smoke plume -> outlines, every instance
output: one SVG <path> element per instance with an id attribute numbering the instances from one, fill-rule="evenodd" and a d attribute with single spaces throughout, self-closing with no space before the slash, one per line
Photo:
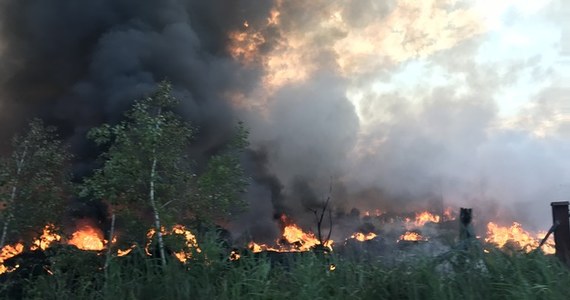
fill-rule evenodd
<path id="1" fill-rule="evenodd" d="M 192 154 L 201 162 L 227 142 L 236 120 L 244 120 L 251 130 L 251 148 L 243 159 L 252 181 L 247 196 L 251 209 L 236 220 L 251 234 L 270 237 L 276 230 L 274 213 L 287 213 L 308 224 L 312 217 L 309 209 L 331 195 L 334 209 L 347 213 L 353 208 L 401 211 L 448 206 L 466 206 L 498 217 L 529 221 L 541 228 L 548 227 L 548 202 L 567 196 L 570 179 L 568 158 L 570 130 L 570 117 L 567 57 L 567 38 L 570 27 L 564 17 L 565 5 L 562 0 L 502 3 L 496 6 L 488 1 L 455 0 L 437 1 L 334 1 L 170 0 L 157 2 L 125 0 L 47 2 L 0 0 L 0 138 L 5 142 L 34 115 L 60 127 L 79 156 L 78 173 L 85 173 L 94 154 L 84 135 L 88 129 L 103 122 L 117 122 L 132 101 L 152 91 L 158 81 L 169 78 L 183 104 L 180 112 L 200 130 Z"/>

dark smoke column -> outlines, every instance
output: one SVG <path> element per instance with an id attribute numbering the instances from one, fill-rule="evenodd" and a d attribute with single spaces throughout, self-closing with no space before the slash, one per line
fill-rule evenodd
<path id="1" fill-rule="evenodd" d="M 48 123 L 60 126 L 80 157 L 90 155 L 83 136 L 90 127 L 105 122 L 116 122 L 134 99 L 151 91 L 158 82 L 166 78 L 173 82 L 177 96 L 184 102 L 183 114 L 201 130 L 195 154 L 206 155 L 224 143 L 235 121 L 232 110 L 222 96 L 224 91 L 248 86 L 257 79 L 258 71 L 254 68 L 243 69 L 226 54 L 227 33 L 247 19 L 252 21 L 264 20 L 272 4 L 268 1 L 262 5 L 253 1 L 209 1 L 187 0 L 145 1 L 133 0 L 73 1 L 33 1 L 0 0 L 0 139 L 4 141 L 25 124 L 27 119 L 36 116 L 44 118 Z"/>

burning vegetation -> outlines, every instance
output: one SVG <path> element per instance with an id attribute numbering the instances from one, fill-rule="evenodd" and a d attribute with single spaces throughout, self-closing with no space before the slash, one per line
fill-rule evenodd
<path id="1" fill-rule="evenodd" d="M 340 248 L 346 247 L 348 241 L 363 244 L 381 239 L 383 247 L 390 250 L 391 246 L 388 241 L 414 243 L 440 239 L 441 232 L 450 232 L 455 236 L 456 230 L 444 229 L 447 223 L 458 224 L 449 207 L 440 215 L 427 211 L 415 213 L 415 218 L 385 213 L 375 210 L 373 215 L 365 212 L 359 220 L 365 224 L 369 224 L 367 231 L 358 231 L 346 237 L 341 237 L 345 242 L 339 245 Z M 117 249 L 116 243 L 122 236 L 114 236 L 111 242 L 106 239 L 103 231 L 88 220 L 78 220 L 75 231 L 68 236 L 61 235 L 54 225 L 44 225 L 41 235 L 34 239 L 27 250 L 23 243 L 18 243 L 6 245 L 2 248 L 0 258 L 0 274 L 15 271 L 19 266 L 6 267 L 3 262 L 27 251 L 44 251 L 55 244 L 69 245 L 83 251 L 91 251 L 103 255 L 109 252 L 112 256 L 121 257 L 128 256 L 136 248 L 136 244 L 122 249 Z M 304 229 L 283 213 L 278 220 L 281 231 L 280 237 L 275 240 L 274 244 L 267 244 L 250 241 L 247 245 L 247 249 L 254 253 L 268 252 L 287 253 L 295 253 L 312 251 L 323 246 L 327 251 L 334 252 L 337 247 L 332 239 L 321 240 L 314 232 Z M 505 247 L 524 252 L 531 252 L 539 247 L 541 238 L 545 236 L 544 232 L 531 233 L 523 229 L 521 224 L 516 222 L 509 226 L 500 226 L 493 222 L 488 222 L 485 242 L 500 249 Z M 160 232 L 163 239 L 173 238 L 181 241 L 179 250 L 168 250 L 180 263 L 187 263 L 192 259 L 194 254 L 201 251 L 195 234 L 183 225 L 174 225 L 168 229 L 163 226 Z M 147 231 L 144 246 L 144 252 L 149 257 L 157 256 L 158 236 L 156 229 L 152 228 Z M 239 250 L 231 250 L 228 257 L 230 261 L 236 261 L 241 259 L 243 253 Z M 554 254 L 553 240 L 549 239 L 542 249 L 545 254 Z M 396 238 L 390 239 L 396 234 Z"/>
<path id="2" fill-rule="evenodd" d="M 539 247 L 542 238 L 546 236 L 547 232 L 543 232 L 531 233 L 525 230 L 520 223 L 515 222 L 509 226 L 500 226 L 495 223 L 491 222 L 487 224 L 487 236 L 485 239 L 486 242 L 494 245 L 498 248 L 509 247 L 512 249 L 527 252 L 533 251 Z M 550 238 L 542 247 L 542 251 L 547 254 L 554 254 L 555 250 L 553 238 Z"/>
<path id="3" fill-rule="evenodd" d="M 281 237 L 276 240 L 274 245 L 259 244 L 253 241 L 249 242 L 248 247 L 252 252 L 256 253 L 264 251 L 285 252 L 303 252 L 312 250 L 315 247 L 321 245 L 330 250 L 334 249 L 332 248 L 334 241 L 329 239 L 322 243 L 312 232 L 306 232 L 302 229 L 285 215 L 283 214 L 279 219 L 283 228 Z"/>

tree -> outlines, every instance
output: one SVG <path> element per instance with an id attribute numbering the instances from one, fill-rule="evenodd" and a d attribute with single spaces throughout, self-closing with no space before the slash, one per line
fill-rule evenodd
<path id="1" fill-rule="evenodd" d="M 220 153 L 211 157 L 208 163 L 206 171 L 197 178 L 197 191 L 194 195 L 195 209 L 199 212 L 201 216 L 206 216 L 210 219 L 223 219 L 244 208 L 246 204 L 240 196 L 245 190 L 248 184 L 248 180 L 242 167 L 240 161 L 241 154 L 248 145 L 248 132 L 243 123 L 240 122 L 235 130 L 236 132 L 230 144 Z"/>
<path id="2" fill-rule="evenodd" d="M 163 82 L 155 94 L 140 101 L 136 101 L 131 110 L 126 114 L 127 120 L 115 126 L 105 124 L 90 131 L 88 137 L 100 145 L 110 145 L 108 151 L 101 155 L 105 162 L 103 167 L 95 171 L 94 175 L 86 181 L 87 190 L 96 198 L 109 200 L 113 205 L 121 205 L 128 208 L 138 204 L 140 209 L 144 210 L 145 206 L 152 210 L 153 226 L 157 235 L 162 265 L 166 264 L 163 238 L 162 233 L 163 219 L 169 208 L 173 208 L 175 203 L 182 200 L 184 195 L 178 193 L 191 179 L 191 170 L 188 164 L 184 159 L 184 153 L 192 137 L 192 128 L 171 111 L 176 101 L 171 95 L 171 85 Z"/>
<path id="3" fill-rule="evenodd" d="M 247 143 L 247 132 L 241 123 L 233 141 L 227 150 L 211 159 L 208 170 L 201 176 L 196 175 L 192 165 L 192 161 L 187 155 L 193 136 L 194 129 L 178 115 L 174 111 L 178 102 L 172 94 L 172 85 L 167 82 L 162 82 L 151 96 L 136 101 L 123 122 L 113 126 L 105 124 L 90 131 L 88 137 L 97 144 L 109 148 L 101 155 L 102 167 L 94 171 L 93 175 L 83 182 L 82 196 L 107 200 L 127 224 L 128 229 L 122 231 L 136 232 L 142 228 L 140 221 L 150 217 L 157 240 L 162 266 L 166 265 L 165 246 L 162 229 L 187 215 L 200 216 L 209 219 L 214 217 L 214 213 L 228 213 L 228 207 L 239 203 L 238 192 L 242 190 L 245 182 L 239 161 L 239 153 Z M 139 232 L 134 235 L 146 239 L 146 232 Z M 146 242 L 139 238 L 138 244 Z M 212 202 L 206 205 L 206 201 Z"/>
<path id="4" fill-rule="evenodd" d="M 66 146 L 58 139 L 54 127 L 46 127 L 41 120 L 35 119 L 29 123 L 29 128 L 23 136 L 18 135 L 13 138 L 11 156 L 0 159 L 0 199 L 5 205 L 2 214 L 2 225 L 0 241 L 0 249 L 9 241 L 19 240 L 29 245 L 37 234 L 49 223 L 58 228 L 66 203 L 65 199 L 71 187 L 69 165 L 71 157 Z"/>

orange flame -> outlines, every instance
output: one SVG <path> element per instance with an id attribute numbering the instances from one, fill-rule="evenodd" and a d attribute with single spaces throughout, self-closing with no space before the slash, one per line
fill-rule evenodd
<path id="1" fill-rule="evenodd" d="M 359 232 L 355 233 L 349 238 L 354 239 L 355 239 L 361 242 L 368 241 L 366 240 L 371 240 L 377 237 L 377 236 L 375 233 L 371 232 L 367 234 L 361 233 L 362 232 Z"/>
<path id="2" fill-rule="evenodd" d="M 128 255 L 135 247 L 134 245 L 129 248 L 125 250 L 118 249 L 117 252 L 117 256 L 121 257 L 124 256 Z"/>
<path id="3" fill-rule="evenodd" d="M 104 249 L 107 242 L 103 237 L 103 233 L 100 229 L 93 227 L 89 225 L 82 225 L 79 230 L 75 231 L 72 235 L 72 238 L 68 242 L 69 245 L 73 245 L 82 250 L 88 250 L 99 251 Z"/>
<path id="4" fill-rule="evenodd" d="M 230 54 L 233 58 L 246 64 L 253 62 L 256 58 L 259 49 L 261 45 L 265 43 L 265 37 L 259 32 L 250 31 L 248 32 L 234 32 L 230 33 L 229 37 L 231 42 L 228 50 Z M 246 28 L 250 25 L 244 25 Z"/>
<path id="5" fill-rule="evenodd" d="M 503 227 L 491 222 L 487 226 L 487 236 L 485 239 L 486 242 L 493 244 L 499 248 L 504 247 L 509 242 L 510 242 L 525 252 L 529 252 L 539 247 L 541 239 L 545 236 L 546 232 L 541 232 L 533 234 L 523 229 L 520 223 L 515 222 L 509 227 Z M 554 243 L 551 236 L 551 238 L 542 248 L 543 252 L 547 254 L 554 254 L 555 250 Z"/>
<path id="6" fill-rule="evenodd" d="M 57 242 L 61 240 L 61 236 L 54 232 L 55 230 L 54 225 L 50 224 L 49 224 L 44 227 L 42 235 L 41 235 L 38 239 L 34 240 L 33 245 L 29 248 L 32 250 L 37 250 L 39 249 L 44 250 L 50 247 L 50 246 L 53 242 Z"/>
<path id="7" fill-rule="evenodd" d="M 422 241 L 426 240 L 420 234 L 416 232 L 412 232 L 408 231 L 407 232 L 400 236 L 400 240 L 403 241 Z"/>
<path id="8" fill-rule="evenodd" d="M 21 243 L 17 243 L 13 245 L 7 245 L 3 247 L 0 251 L 0 274 L 1 274 L 14 271 L 17 267 L 13 268 L 9 268 L 3 265 L 4 261 L 19 254 L 23 252 L 25 246 Z"/>
<path id="9" fill-rule="evenodd" d="M 238 252 L 234 250 L 235 251 L 231 251 L 229 258 L 232 261 L 236 261 L 240 259 L 241 257 L 241 256 Z"/>
<path id="10" fill-rule="evenodd" d="M 297 225 L 288 219 L 286 215 L 281 215 L 280 220 L 284 226 L 282 236 L 281 238 L 276 240 L 277 246 L 269 246 L 265 244 L 258 244 L 254 242 L 249 242 L 248 247 L 252 252 L 257 253 L 263 251 L 292 252 L 299 252 L 310 251 L 312 248 L 321 244 L 318 238 L 311 232 L 305 232 Z M 333 240 L 327 240 L 323 245 L 332 251 Z"/>
<path id="11" fill-rule="evenodd" d="M 170 231 L 166 231 L 164 227 L 161 228 L 161 233 L 166 236 L 174 234 L 184 236 L 186 249 L 175 253 L 174 254 L 177 259 L 184 263 L 188 259 L 192 257 L 192 249 L 199 253 L 201 250 L 198 245 L 195 235 L 183 225 L 174 225 Z M 147 233 L 147 237 L 149 240 L 146 245 L 145 249 L 146 255 L 151 255 L 149 248 L 150 247 L 152 238 L 156 232 L 155 228 L 151 228 Z"/>
<path id="12" fill-rule="evenodd" d="M 429 222 L 438 223 L 440 222 L 440 216 L 438 215 L 431 214 L 430 212 L 426 211 L 416 214 L 415 225 L 419 227 L 423 226 L 427 223 Z"/>

